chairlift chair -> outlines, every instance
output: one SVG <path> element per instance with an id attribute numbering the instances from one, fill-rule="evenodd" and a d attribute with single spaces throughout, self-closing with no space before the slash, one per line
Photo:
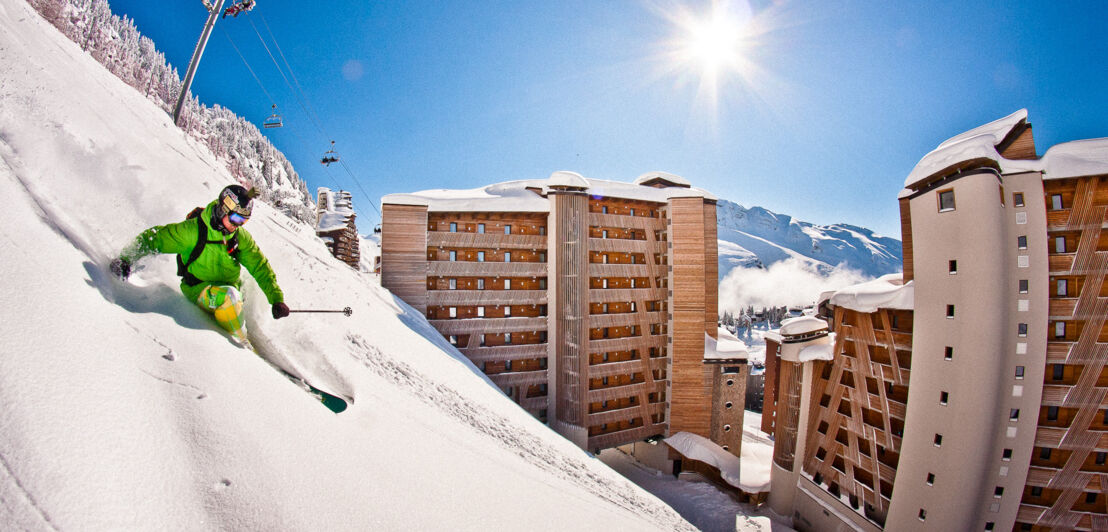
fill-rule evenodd
<path id="1" fill-rule="evenodd" d="M 321 164 L 325 166 L 329 166 L 329 164 L 334 163 L 340 161 L 339 156 L 334 150 L 334 145 L 335 143 L 332 139 L 331 144 L 331 149 L 324 153 L 323 157 L 321 159 Z"/>
<path id="2" fill-rule="evenodd" d="M 272 105 L 273 113 L 269 117 L 264 120 L 263 125 L 264 128 L 279 128 L 283 127 L 282 117 L 276 112 L 276 105 L 274 104 Z"/>

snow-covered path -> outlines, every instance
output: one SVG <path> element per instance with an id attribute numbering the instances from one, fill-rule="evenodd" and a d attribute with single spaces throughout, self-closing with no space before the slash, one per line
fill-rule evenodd
<path id="1" fill-rule="evenodd" d="M 106 262 L 145 227 L 180 220 L 191 208 L 209 201 L 231 178 L 205 148 L 185 137 L 161 111 L 109 74 L 19 0 L 0 1 L 0 391 L 0 528 L 39 530 L 235 529 L 258 530 L 532 529 L 692 530 L 676 512 L 551 432 L 504 397 L 414 311 L 363 276 L 330 257 L 312 230 L 261 204 L 247 226 L 273 265 L 290 306 L 305 308 L 354 307 L 354 316 L 300 314 L 275 322 L 252 280 L 244 286 L 251 340 L 270 361 L 328 391 L 353 399 L 349 411 L 336 416 L 249 352 L 233 346 L 204 313 L 180 296 L 172 257 L 145 259 L 129 284 L 105 275 Z"/>

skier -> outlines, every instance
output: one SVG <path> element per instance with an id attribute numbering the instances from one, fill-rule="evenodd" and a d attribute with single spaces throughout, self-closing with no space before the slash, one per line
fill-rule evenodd
<path id="1" fill-rule="evenodd" d="M 249 218 L 256 191 L 237 185 L 230 185 L 223 189 L 217 199 L 202 209 L 198 207 L 184 221 L 146 229 L 110 263 L 111 272 L 125 282 L 129 278 L 134 263 L 145 256 L 156 253 L 173 253 L 178 255 L 178 275 L 182 276 L 180 287 L 185 297 L 213 315 L 218 324 L 229 333 L 240 345 L 249 346 L 242 311 L 240 265 L 245 267 L 254 278 L 272 306 L 272 317 L 278 319 L 288 316 L 290 311 L 278 286 L 275 273 L 249 233 L 241 227 Z"/>
<path id="2" fill-rule="evenodd" d="M 225 10 L 222 16 L 223 19 L 230 14 L 236 19 L 239 13 L 252 10 L 254 6 L 254 0 L 243 0 L 242 2 L 232 5 Z"/>

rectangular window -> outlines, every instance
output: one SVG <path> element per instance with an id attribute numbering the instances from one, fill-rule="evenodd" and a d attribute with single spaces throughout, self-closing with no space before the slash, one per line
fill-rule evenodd
<path id="1" fill-rule="evenodd" d="M 453 262 L 457 260 L 457 252 L 453 250 L 452 249 L 449 253 L 449 261 Z"/>
<path id="2" fill-rule="evenodd" d="M 1032 496 L 1037 498 L 1042 496 L 1043 489 L 1042 487 L 1034 486 L 1031 490 L 1031 494 Z"/>
<path id="3" fill-rule="evenodd" d="M 485 233 L 485 224 L 483 223 L 479 223 L 477 227 L 477 231 L 480 235 Z"/>
<path id="4" fill-rule="evenodd" d="M 511 307 L 510 305 L 504 307 L 504 316 L 506 317 L 510 317 L 511 315 Z"/>
<path id="5" fill-rule="evenodd" d="M 1024 207 L 1024 198 L 1023 193 L 1017 193 L 1013 193 L 1013 202 L 1014 206 L 1019 207 Z"/>
<path id="6" fill-rule="evenodd" d="M 994 497 L 998 498 L 1002 497 L 1004 491 L 1004 487 L 996 486 L 994 490 Z"/>
<path id="7" fill-rule="evenodd" d="M 1018 379 L 1023 379 L 1025 374 L 1025 367 L 1023 366 L 1016 366 L 1015 371 L 1015 378 Z"/>
<path id="8" fill-rule="evenodd" d="M 1017 244 L 1019 249 L 1027 249 L 1027 238 L 1025 235 L 1021 235 L 1017 237 Z"/>
<path id="9" fill-rule="evenodd" d="M 1053 210 L 1059 210 L 1063 208 L 1062 195 L 1060 194 L 1055 194 L 1051 196 L 1051 205 Z"/>
<path id="10" fill-rule="evenodd" d="M 485 334 L 481 334 L 480 337 L 480 346 L 482 346 L 482 347 L 487 345 L 487 335 Z"/>
<path id="11" fill-rule="evenodd" d="M 934 437 L 934 445 L 938 447 L 942 445 L 943 436 L 940 434 L 935 434 Z"/>
<path id="12" fill-rule="evenodd" d="M 1029 281 L 1025 279 L 1018 280 L 1019 293 L 1028 293 L 1029 289 Z"/>
<path id="13" fill-rule="evenodd" d="M 608 289 L 608 279 L 604 278 L 606 279 L 602 279 L 602 288 L 606 289 L 607 287 Z"/>
<path id="14" fill-rule="evenodd" d="M 949 260 L 949 273 L 952 274 L 956 274 L 957 272 L 957 260 Z"/>
<path id="15" fill-rule="evenodd" d="M 457 223 L 452 221 L 449 225 L 449 232 L 454 233 L 458 232 L 457 231 Z"/>
<path id="16" fill-rule="evenodd" d="M 544 252 L 539 252 L 538 255 L 538 259 L 540 263 L 545 263 L 546 261 L 546 253 Z"/>
<path id="17" fill-rule="evenodd" d="M 449 279 L 448 284 L 450 290 L 456 290 L 457 288 L 457 279 L 453 278 Z"/>
<path id="18" fill-rule="evenodd" d="M 1010 409 L 1010 413 L 1009 420 L 1012 421 L 1018 421 L 1020 412 L 1019 409 Z"/>
<path id="19" fill-rule="evenodd" d="M 504 288 L 502 289 L 507 290 L 511 290 L 511 279 L 505 279 L 503 284 Z"/>
<path id="20" fill-rule="evenodd" d="M 918 519 L 921 521 L 925 521 L 926 517 L 926 512 L 922 507 L 919 511 L 918 515 Z"/>
<path id="21" fill-rule="evenodd" d="M 948 403 L 949 396 L 948 392 L 944 391 L 940 391 L 940 404 L 943 405 L 947 405 Z"/>
<path id="22" fill-rule="evenodd" d="M 1047 420 L 1052 421 L 1057 421 L 1059 412 L 1059 407 L 1055 406 L 1048 406 L 1047 416 Z"/>
<path id="23" fill-rule="evenodd" d="M 636 312 L 636 302 L 632 301 L 631 303 L 630 301 L 630 311 L 632 312 Z"/>
<path id="24" fill-rule="evenodd" d="M 1066 334 L 1066 326 L 1065 322 L 1055 322 L 1055 338 L 1065 338 Z"/>
<path id="25" fill-rule="evenodd" d="M 1108 452 L 1096 452 L 1095 459 L 1095 465 L 1105 465 L 1108 460 Z"/>
<path id="26" fill-rule="evenodd" d="M 949 346 L 945 347 L 945 352 L 944 356 L 945 360 L 952 360 L 953 352 L 953 347 Z"/>
<path id="27" fill-rule="evenodd" d="M 539 279 L 539 289 L 544 290 L 547 288 L 547 283 L 545 278 L 541 278 L 543 279 Z"/>
<path id="28" fill-rule="evenodd" d="M 546 234 L 546 228 L 545 226 L 541 226 L 537 229 L 539 229 L 539 235 L 541 236 L 545 236 Z"/>
<path id="29" fill-rule="evenodd" d="M 1066 279 L 1058 279 L 1056 282 L 1056 295 L 1066 297 L 1064 296 L 1068 296 L 1068 283 Z"/>
<path id="30" fill-rule="evenodd" d="M 457 308 L 455 307 L 449 307 L 448 310 L 448 314 L 450 318 L 456 318 L 457 316 Z"/>
<path id="31" fill-rule="evenodd" d="M 1052 379 L 1056 381 L 1060 381 L 1064 379 L 1064 370 L 1065 366 L 1062 364 L 1054 364 L 1052 368 Z"/>
<path id="32" fill-rule="evenodd" d="M 1040 450 L 1039 456 L 1041 460 L 1050 460 L 1052 453 L 1052 449 L 1047 447 L 1041 447 Z"/>
<path id="33" fill-rule="evenodd" d="M 478 279 L 477 282 L 477 289 L 480 290 L 484 290 L 485 288 L 485 280 L 483 279 Z"/>
<path id="34" fill-rule="evenodd" d="M 602 306 L 602 311 L 604 314 L 608 314 L 609 312 L 609 304 L 607 303 L 603 303 Z"/>
<path id="35" fill-rule="evenodd" d="M 1022 337 L 1026 337 L 1028 333 L 1028 324 L 1024 323 L 1019 323 L 1018 326 L 1018 335 Z"/>
<path id="36" fill-rule="evenodd" d="M 485 252 L 483 251 L 478 251 L 477 254 L 477 258 L 478 262 L 484 262 L 485 258 Z"/>
<path id="37" fill-rule="evenodd" d="M 511 262 L 511 252 L 505 252 L 504 257 L 504 262 Z"/>
<path id="38" fill-rule="evenodd" d="M 504 235 L 508 235 L 512 234 L 512 226 L 509 224 L 504 226 Z"/>
<path id="39" fill-rule="evenodd" d="M 1003 449 L 1002 458 L 1002 460 L 1009 461 L 1011 460 L 1013 452 L 1012 449 Z"/>
<path id="40" fill-rule="evenodd" d="M 1084 495 L 1086 495 L 1085 500 L 1087 504 L 1095 504 L 1097 500 L 1098 495 L 1094 492 L 1088 492 Z"/>
<path id="41" fill-rule="evenodd" d="M 505 344 L 511 344 L 512 342 L 512 333 L 505 333 Z"/>
<path id="42" fill-rule="evenodd" d="M 955 205 L 954 190 L 945 190 L 938 193 L 939 212 L 951 211 L 955 209 Z"/>
<path id="43" fill-rule="evenodd" d="M 955 308 L 953 304 L 948 304 L 946 307 L 946 317 L 949 318 L 953 318 L 954 316 L 954 312 Z"/>
<path id="44" fill-rule="evenodd" d="M 607 239 L 608 237 L 608 231 L 606 230 L 602 230 L 602 239 Z"/>
<path id="45" fill-rule="evenodd" d="M 1066 241 L 1064 236 L 1058 236 L 1054 238 L 1055 242 L 1055 253 L 1066 253 Z"/>
<path id="46" fill-rule="evenodd" d="M 450 335 L 448 338 L 450 344 L 454 346 L 458 346 L 458 340 L 456 335 Z"/>
<path id="47" fill-rule="evenodd" d="M 601 211 L 603 214 L 607 214 L 608 212 L 608 207 L 606 206 L 601 206 Z"/>
<path id="48" fill-rule="evenodd" d="M 634 208 L 630 208 L 629 213 L 630 216 L 635 216 L 635 210 Z"/>
<path id="49" fill-rule="evenodd" d="M 984 530 L 987 531 L 991 531 L 995 529 L 995 523 L 993 522 L 987 522 L 986 521 Z"/>
<path id="50" fill-rule="evenodd" d="M 602 257 L 602 263 L 604 264 L 608 264 L 609 256 L 606 254 L 602 254 L 601 259 Z"/>
<path id="51" fill-rule="evenodd" d="M 928 473 L 926 483 L 929 485 L 933 485 L 935 480 L 935 475 L 932 473 Z"/>
<path id="52" fill-rule="evenodd" d="M 482 306 L 478 306 L 477 309 L 477 316 L 480 317 L 484 317 L 485 313 L 484 311 L 486 307 Z"/>

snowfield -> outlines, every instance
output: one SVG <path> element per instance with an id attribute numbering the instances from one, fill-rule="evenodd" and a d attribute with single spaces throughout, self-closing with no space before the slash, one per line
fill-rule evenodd
<path id="1" fill-rule="evenodd" d="M 106 275 L 106 263 L 145 227 L 181 220 L 191 208 L 208 203 L 232 178 L 206 147 L 185 137 L 162 111 L 111 75 L 19 0 L 0 0 L 0 281 L 0 301 L 0 529 L 39 530 L 411 530 L 694 530 L 674 510 L 556 435 L 513 404 L 407 305 L 331 256 L 311 228 L 261 204 L 247 227 L 271 262 L 292 309 L 353 308 L 354 314 L 297 314 L 274 322 L 264 297 L 247 274 L 244 290 L 250 339 L 267 360 L 352 403 L 346 412 L 335 415 L 252 353 L 233 345 L 204 312 L 181 297 L 172 256 L 147 257 L 127 284 Z"/>

